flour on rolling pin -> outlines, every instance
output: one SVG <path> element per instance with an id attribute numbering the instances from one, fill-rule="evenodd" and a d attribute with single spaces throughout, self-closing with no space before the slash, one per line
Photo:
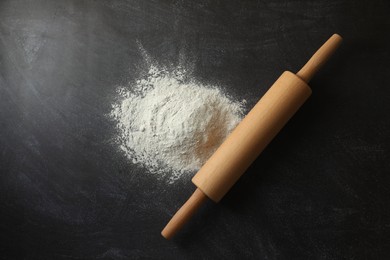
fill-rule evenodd
<path id="1" fill-rule="evenodd" d="M 118 103 L 114 104 L 111 116 L 116 119 L 119 132 L 118 143 L 125 154 L 131 161 L 142 165 L 157 177 L 164 177 L 170 184 L 185 173 L 190 177 L 198 170 L 215 151 L 227 136 L 242 119 L 244 111 L 244 101 L 240 102 L 235 101 L 226 95 L 216 86 L 201 84 L 192 77 L 190 72 L 181 66 L 173 69 L 161 68 L 152 61 L 141 46 L 141 51 L 149 68 L 147 75 L 128 86 L 119 88 L 120 99 Z"/>

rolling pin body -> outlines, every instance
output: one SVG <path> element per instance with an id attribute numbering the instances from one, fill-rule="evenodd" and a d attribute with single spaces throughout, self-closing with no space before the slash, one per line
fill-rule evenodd
<path id="1" fill-rule="evenodd" d="M 227 192 L 282 128 L 311 94 L 311 89 L 305 82 L 293 73 L 286 71 L 279 78 L 240 123 L 194 177 L 191 181 L 212 200 L 218 202 Z"/>

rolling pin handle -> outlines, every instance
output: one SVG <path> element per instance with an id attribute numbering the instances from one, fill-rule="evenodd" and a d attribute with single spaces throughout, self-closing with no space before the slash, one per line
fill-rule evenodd
<path id="1" fill-rule="evenodd" d="M 342 41 L 342 37 L 341 36 L 337 34 L 333 34 L 316 52 L 310 59 L 301 69 L 300 71 L 295 74 L 307 83 L 311 80 L 314 75 L 326 62 L 332 55 L 336 50 L 338 48 Z"/>
<path id="2" fill-rule="evenodd" d="M 162 231 L 161 234 L 164 238 L 169 239 L 173 237 L 186 223 L 203 204 L 208 198 L 198 187 L 187 201 L 176 213 Z"/>

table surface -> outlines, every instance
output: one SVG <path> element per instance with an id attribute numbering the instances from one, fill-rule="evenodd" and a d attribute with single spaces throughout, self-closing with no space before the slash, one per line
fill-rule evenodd
<path id="1" fill-rule="evenodd" d="M 388 259 L 390 255 L 390 81 L 390 3 L 386 1 L 276 1 L 98 1 L 2 0 L 0 7 L 0 259 L 123 259 L 146 258 L 189 259 Z M 218 84 L 237 99 L 246 99 L 250 109 L 284 70 L 297 71 L 320 45 L 336 31 L 346 39 L 334 57 L 312 80 L 313 95 L 219 204 L 208 203 L 173 241 L 166 241 L 159 234 L 168 220 L 195 189 L 188 175 L 172 185 L 158 179 L 143 168 L 128 161 L 115 142 L 115 123 L 107 116 L 117 97 L 116 88 L 139 77 L 142 72 L 143 57 L 139 50 L 139 43 L 160 64 L 177 65 L 182 57 L 192 65 L 196 79 L 206 84 Z"/>

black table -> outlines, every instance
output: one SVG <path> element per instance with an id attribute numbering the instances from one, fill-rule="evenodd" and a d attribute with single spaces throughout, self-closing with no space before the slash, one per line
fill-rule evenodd
<path id="1" fill-rule="evenodd" d="M 388 78 L 390 73 L 390 3 L 386 1 L 132 1 L 98 1 L 2 0 L 0 5 L 0 254 L 2 259 L 132 259 L 141 258 L 198 259 L 388 259 L 390 255 L 390 82 Z M 128 161 L 115 143 L 115 124 L 107 115 L 117 98 L 116 87 L 132 81 L 142 73 L 140 43 L 154 60 L 162 64 L 178 64 L 181 56 L 194 66 L 194 77 L 207 84 L 218 84 L 237 99 L 247 99 L 249 109 L 284 70 L 297 71 L 320 45 L 335 31 L 346 39 L 338 52 L 311 82 L 313 95 L 223 200 L 218 204 L 208 203 L 185 229 L 171 242 L 160 237 L 160 231 L 173 214 L 195 189 L 188 175 L 173 186 L 158 180 L 143 168 Z"/>

